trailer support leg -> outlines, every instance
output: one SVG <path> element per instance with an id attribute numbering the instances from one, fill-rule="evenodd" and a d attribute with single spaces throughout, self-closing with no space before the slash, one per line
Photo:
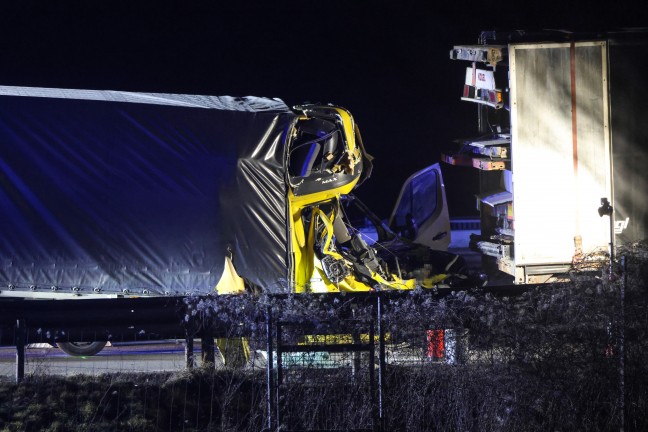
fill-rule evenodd
<path id="1" fill-rule="evenodd" d="M 15 375 L 16 383 L 20 383 L 24 379 L 25 365 L 25 354 L 26 332 L 26 325 L 24 319 L 18 319 L 16 323 L 16 330 L 15 334 L 16 338 L 16 373 Z"/>
<path id="2" fill-rule="evenodd" d="M 185 360 L 187 369 L 193 369 L 195 365 L 194 348 L 193 335 L 190 331 L 186 331 L 185 336 Z"/>
<path id="3" fill-rule="evenodd" d="M 213 369 L 215 363 L 215 348 L 214 337 L 213 332 L 210 326 L 203 329 L 201 341 L 201 357 L 202 365 L 205 366 L 209 363 Z"/>

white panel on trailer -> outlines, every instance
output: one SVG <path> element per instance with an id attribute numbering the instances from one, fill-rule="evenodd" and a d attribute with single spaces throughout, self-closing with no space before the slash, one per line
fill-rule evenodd
<path id="1" fill-rule="evenodd" d="M 582 238 L 582 253 L 588 253 L 607 248 L 610 236 L 608 219 L 599 217 L 597 210 L 602 197 L 611 198 L 609 127 L 608 123 L 607 48 L 605 42 L 578 42 L 574 43 L 514 44 L 509 46 L 510 68 L 513 192 L 515 231 L 515 267 L 571 263 L 577 250 L 577 238 Z"/>

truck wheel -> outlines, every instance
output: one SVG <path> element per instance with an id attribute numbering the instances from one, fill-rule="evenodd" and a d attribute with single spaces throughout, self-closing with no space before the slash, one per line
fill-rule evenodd
<path id="1" fill-rule="evenodd" d="M 96 341 L 92 342 L 58 342 L 57 345 L 62 351 L 71 356 L 93 356 L 100 352 L 106 345 L 106 342 L 100 341 Z"/>

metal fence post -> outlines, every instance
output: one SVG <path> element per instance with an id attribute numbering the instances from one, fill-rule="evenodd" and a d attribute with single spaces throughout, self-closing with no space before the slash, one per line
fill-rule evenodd
<path id="1" fill-rule="evenodd" d="M 20 383 L 24 378 L 25 367 L 25 363 L 26 325 L 24 319 L 18 319 L 16 322 L 15 336 L 16 340 L 16 372 L 15 377 L 16 383 Z"/>
<path id="2" fill-rule="evenodd" d="M 627 283 L 627 269 L 626 256 L 621 256 L 621 264 L 622 278 L 620 286 L 620 307 L 618 343 L 619 347 L 619 401 L 620 423 L 620 431 L 623 432 L 625 425 L 625 343 L 625 291 Z"/>
<path id="3" fill-rule="evenodd" d="M 275 393 L 273 359 L 273 335 L 272 328 L 273 324 L 271 307 L 267 305 L 266 312 L 266 334 L 267 338 L 266 345 L 267 354 L 266 375 L 267 397 L 267 427 L 268 431 L 272 431 L 274 426 L 274 420 L 273 416 L 274 410 L 274 397 Z"/>
<path id="4" fill-rule="evenodd" d="M 276 391 L 275 406 L 276 411 L 275 422 L 278 431 L 281 428 L 282 424 L 281 408 L 280 397 L 281 387 L 283 383 L 282 359 L 283 355 L 282 336 L 282 323 L 278 321 L 275 325 L 277 342 L 276 347 L 276 361 L 277 365 L 276 370 L 275 393 Z"/>
<path id="5" fill-rule="evenodd" d="M 373 425 L 373 431 L 380 431 L 380 416 L 379 409 L 377 405 L 377 400 L 378 387 L 376 382 L 375 359 L 376 338 L 375 321 L 372 320 L 369 329 L 369 376 L 370 400 L 372 409 Z"/>
<path id="6" fill-rule="evenodd" d="M 386 366 L 385 331 L 383 323 L 382 308 L 382 297 L 379 293 L 377 296 L 377 316 L 378 338 L 379 351 L 378 376 L 378 430 L 383 430 L 385 421 L 384 414 L 384 402 L 383 398 L 384 394 L 385 379 L 384 375 Z"/>

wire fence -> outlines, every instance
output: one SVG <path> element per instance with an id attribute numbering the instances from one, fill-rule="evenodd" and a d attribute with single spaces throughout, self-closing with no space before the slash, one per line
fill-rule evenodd
<path id="1" fill-rule="evenodd" d="M 423 290 L 397 295 L 346 296 L 306 295 L 280 297 L 244 296 L 226 302 L 219 297 L 189 300 L 190 317 L 197 322 L 196 335 L 214 334 L 214 348 L 196 341 L 195 345 L 212 351 L 211 357 L 197 347 L 195 367 L 187 370 L 186 341 L 168 341 L 136 348 L 127 345 L 107 347 L 98 356 L 78 359 L 53 353 L 54 349 L 36 346 L 27 349 L 25 381 L 13 384 L 12 348 L 2 348 L 0 374 L 6 378 L 0 386 L 0 431 L 46 430 L 225 431 L 297 430 L 418 431 L 639 431 L 648 430 L 648 376 L 645 358 L 648 346 L 648 254 L 641 244 L 626 252 L 612 274 L 575 268 L 566 284 L 540 286 L 515 296 L 482 292 L 455 292 L 440 296 Z"/>

